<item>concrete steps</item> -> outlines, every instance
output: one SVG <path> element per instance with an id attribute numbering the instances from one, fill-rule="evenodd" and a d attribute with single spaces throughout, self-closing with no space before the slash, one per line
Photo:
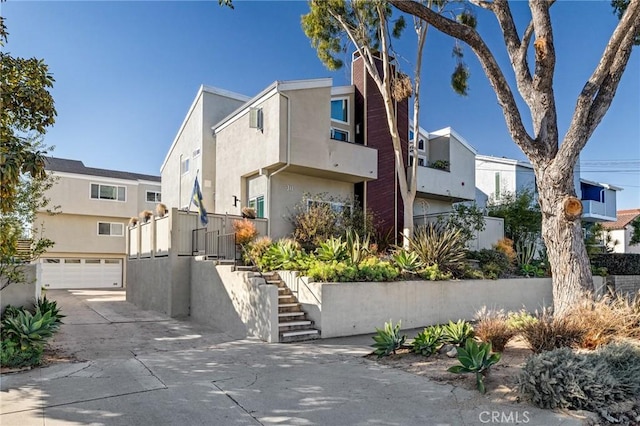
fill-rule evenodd
<path id="1" fill-rule="evenodd" d="M 279 342 L 284 343 L 298 342 L 317 339 L 320 338 L 320 331 L 314 327 L 313 321 L 309 320 L 306 315 L 296 297 L 292 292 L 280 278 L 277 273 L 266 273 L 262 275 L 268 284 L 278 286 L 278 314 L 279 336 Z"/>

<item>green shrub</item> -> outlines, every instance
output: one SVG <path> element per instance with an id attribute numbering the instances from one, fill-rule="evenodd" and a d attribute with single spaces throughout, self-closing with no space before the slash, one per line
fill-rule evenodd
<path id="1" fill-rule="evenodd" d="M 479 261 L 482 271 L 485 275 L 486 278 L 495 279 L 509 275 L 513 270 L 513 266 L 508 256 L 502 251 L 491 249 L 482 249 L 482 250 L 468 253 L 468 257 Z"/>
<path id="2" fill-rule="evenodd" d="M 425 226 L 417 227 L 412 238 L 409 239 L 410 249 L 419 256 L 421 262 L 426 266 L 437 265 L 442 272 L 446 273 L 450 273 L 456 276 L 461 276 L 466 264 L 465 260 L 467 251 L 466 244 L 462 231 L 440 226 L 433 224 L 429 224 Z"/>
<path id="3" fill-rule="evenodd" d="M 464 344 L 470 338 L 474 336 L 474 330 L 472 326 L 464 320 L 460 319 L 455 323 L 450 320 L 448 324 L 444 325 L 443 324 L 444 342 L 460 346 Z"/>
<path id="4" fill-rule="evenodd" d="M 608 254 L 596 254 L 591 257 L 592 265 L 597 268 L 606 268 L 607 273 L 611 275 L 640 275 L 640 254 L 626 253 L 610 253 Z"/>
<path id="5" fill-rule="evenodd" d="M 575 353 L 568 348 L 559 348 L 530 357 L 519 376 L 519 390 L 525 399 L 542 408 L 586 410 L 596 412 L 609 421 L 617 423 L 632 424 L 626 416 L 640 396 L 640 348 L 627 344 L 613 344 L 601 347 L 598 351 L 583 353 Z"/>
<path id="6" fill-rule="evenodd" d="M 443 343 L 444 332 L 441 326 L 435 325 L 426 328 L 415 337 L 412 343 L 412 352 L 425 356 L 430 356 L 436 352 L 441 347 Z"/>
<path id="7" fill-rule="evenodd" d="M 18 342 L 7 337 L 0 342 L 0 365 L 4 367 L 16 368 L 40 365 L 43 352 L 43 345 L 39 344 L 30 345 L 24 348 L 21 348 Z"/>
<path id="8" fill-rule="evenodd" d="M 371 257 L 361 263 L 358 269 L 358 281 L 363 281 L 382 282 L 395 280 L 399 275 L 398 270 L 389 262 L 380 260 L 374 257 Z"/>
<path id="9" fill-rule="evenodd" d="M 359 276 L 359 272 L 357 268 L 344 262 L 333 261 L 327 262 L 316 260 L 317 261 L 312 261 L 306 275 L 316 282 L 350 282 L 357 281 Z"/>
<path id="10" fill-rule="evenodd" d="M 538 320 L 536 317 L 523 310 L 516 312 L 508 312 L 506 322 L 508 326 L 516 331 L 520 331 L 524 326 L 531 324 L 535 324 Z"/>
<path id="11" fill-rule="evenodd" d="M 420 272 L 420 276 L 424 279 L 434 281 L 445 280 L 449 280 L 454 276 L 449 272 L 443 273 L 439 268 L 438 264 L 434 264 L 429 266 L 424 267 Z"/>
<path id="12" fill-rule="evenodd" d="M 522 264 L 520 268 L 520 272 L 522 276 L 529 278 L 534 277 L 543 277 L 546 275 L 546 271 L 544 269 L 532 264 Z"/>
<path id="13" fill-rule="evenodd" d="M 374 353 L 380 358 L 391 354 L 395 354 L 397 349 L 399 349 L 404 343 L 406 339 L 406 335 L 400 335 L 401 321 L 394 327 L 391 319 L 389 322 L 385 322 L 383 329 L 376 328 L 376 334 L 372 337 L 375 343 L 371 346 L 375 348 Z"/>
<path id="14" fill-rule="evenodd" d="M 470 338 L 466 340 L 464 348 L 460 347 L 457 348 L 457 358 L 460 364 L 450 367 L 447 371 L 458 374 L 463 373 L 475 373 L 476 379 L 476 384 L 479 391 L 484 394 L 486 390 L 483 379 L 490 369 L 492 365 L 496 364 L 501 358 L 501 354 L 492 352 L 491 344 L 486 342 L 479 344 Z"/>

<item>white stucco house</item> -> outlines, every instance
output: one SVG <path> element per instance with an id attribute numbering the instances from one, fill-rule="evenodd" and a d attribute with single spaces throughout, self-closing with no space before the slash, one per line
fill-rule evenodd
<path id="1" fill-rule="evenodd" d="M 633 228 L 632 223 L 637 220 L 640 220 L 640 209 L 629 209 L 625 210 L 617 210 L 617 218 L 615 222 L 608 222 L 602 224 L 605 230 L 609 232 L 611 237 L 612 245 L 611 249 L 616 253 L 640 253 L 640 245 L 631 245 L 630 243 L 633 233 Z"/>
<path id="2" fill-rule="evenodd" d="M 374 212 L 385 228 L 397 236 L 402 228 L 403 206 L 398 189 L 393 151 L 381 95 L 357 56 L 352 65 L 352 85 L 335 87 L 331 78 L 274 82 L 252 98 L 217 88 L 201 86 L 161 166 L 163 202 L 169 207 L 188 208 L 196 175 L 202 188 L 204 205 L 209 213 L 240 215 L 242 207 L 254 207 L 259 217 L 268 218 L 268 235 L 277 238 L 290 235 L 292 228 L 286 217 L 296 204 L 303 202 L 306 196 L 323 194 L 327 201 L 356 199 Z M 453 202 L 472 201 L 475 197 L 475 149 L 450 127 L 434 132 L 420 131 L 411 156 L 419 161 L 417 198 L 413 210 L 415 216 L 450 211 Z M 409 163 L 409 141 L 415 136 L 409 132 L 408 101 L 397 102 L 400 129 L 406 167 Z"/>
<path id="3" fill-rule="evenodd" d="M 527 188 L 536 191 L 533 167 L 529 162 L 506 158 L 481 155 L 477 155 L 475 161 L 476 186 L 477 188 L 476 201 L 479 206 L 486 206 L 488 202 L 497 200 L 509 193 L 513 194 Z M 582 201 L 583 207 L 582 219 L 587 222 L 607 222 L 616 220 L 616 192 L 623 189 L 613 185 L 591 181 L 580 177 L 580 168 L 576 167 L 574 175 L 574 183 L 577 197 Z"/>
<path id="4" fill-rule="evenodd" d="M 56 244 L 38 260 L 42 265 L 40 286 L 49 289 L 78 288 L 119 287 L 125 286 L 126 227 L 131 217 L 137 217 L 142 210 L 153 210 L 161 198 L 160 177 L 156 176 L 88 167 L 78 160 L 47 157 L 44 162 L 47 173 L 55 176 L 56 182 L 45 194 L 50 200 L 50 206 L 60 206 L 60 212 L 54 215 L 42 211 L 37 213 L 36 227 L 43 231 L 43 236 L 52 240 Z"/>

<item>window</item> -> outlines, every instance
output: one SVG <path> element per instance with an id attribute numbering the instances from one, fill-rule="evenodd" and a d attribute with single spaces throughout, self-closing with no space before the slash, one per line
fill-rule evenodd
<path id="1" fill-rule="evenodd" d="M 198 148 L 197 149 L 193 151 L 192 157 L 195 159 L 197 157 L 201 154 L 201 150 L 202 149 Z"/>
<path id="2" fill-rule="evenodd" d="M 181 168 L 181 174 L 185 174 L 189 172 L 190 164 L 190 160 L 191 159 L 187 158 L 183 160 L 182 159 Z"/>
<path id="3" fill-rule="evenodd" d="M 60 263 L 60 259 L 48 258 L 44 259 L 43 258 L 43 263 L 49 263 L 58 264 Z"/>
<path id="4" fill-rule="evenodd" d="M 264 196 L 259 196 L 253 198 L 249 200 L 249 207 L 254 209 L 256 213 L 256 217 L 259 218 L 264 218 Z"/>
<path id="5" fill-rule="evenodd" d="M 161 192 L 153 191 L 146 191 L 146 201 L 149 202 L 161 202 Z"/>
<path id="6" fill-rule="evenodd" d="M 331 101 L 331 119 L 334 120 L 343 122 L 348 123 L 348 99 L 337 99 Z"/>
<path id="7" fill-rule="evenodd" d="M 501 180 L 500 176 L 500 172 L 496 172 L 495 175 L 495 198 L 498 199 L 499 199 L 501 194 L 500 181 Z"/>
<path id="8" fill-rule="evenodd" d="M 331 128 L 331 139 L 348 142 L 349 140 L 349 133 L 346 131 L 333 128 Z"/>
<path id="9" fill-rule="evenodd" d="M 335 213 L 342 213 L 346 209 L 350 211 L 351 206 L 347 205 L 342 202 L 335 202 L 313 199 L 307 199 L 307 210 L 312 207 L 319 206 L 322 204 L 328 204 Z"/>
<path id="10" fill-rule="evenodd" d="M 100 259 L 85 259 L 85 264 L 99 264 L 101 263 Z"/>
<path id="11" fill-rule="evenodd" d="M 425 147 L 425 143 L 424 139 L 419 139 L 418 146 L 418 150 L 423 151 L 424 151 Z"/>
<path id="12" fill-rule="evenodd" d="M 409 130 L 409 141 L 413 141 L 414 137 L 414 132 L 411 130 Z"/>
<path id="13" fill-rule="evenodd" d="M 427 160 L 425 156 L 418 156 L 418 166 L 425 167 L 429 166 L 428 165 Z M 413 164 L 413 155 L 410 155 L 409 158 L 409 166 L 412 166 Z"/>
<path id="14" fill-rule="evenodd" d="M 105 259 L 104 263 L 107 264 L 119 264 L 121 263 L 120 259 Z"/>
<path id="15" fill-rule="evenodd" d="M 91 198 L 96 199 L 107 200 L 126 201 L 126 188 L 123 186 L 106 185 L 102 184 L 97 184 L 91 183 Z"/>
<path id="16" fill-rule="evenodd" d="M 109 236 L 123 236 L 124 225 L 120 223 L 98 222 L 98 235 Z"/>
<path id="17" fill-rule="evenodd" d="M 65 259 L 64 262 L 66 264 L 79 264 L 81 263 L 81 259 Z"/>

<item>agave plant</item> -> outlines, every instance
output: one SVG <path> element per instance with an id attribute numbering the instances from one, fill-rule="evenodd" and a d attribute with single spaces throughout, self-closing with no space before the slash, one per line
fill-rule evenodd
<path id="1" fill-rule="evenodd" d="M 18 342 L 22 350 L 26 350 L 30 346 L 41 344 L 55 332 L 58 328 L 58 324 L 50 311 L 43 313 L 38 308 L 33 316 L 29 311 L 20 311 L 17 316 L 13 317 L 5 318 L 2 323 L 2 336 Z"/>
<path id="2" fill-rule="evenodd" d="M 411 251 L 407 251 L 402 249 L 397 249 L 392 255 L 392 260 L 395 265 L 400 269 L 402 273 L 409 274 L 417 274 L 423 266 L 417 253 Z"/>
<path id="3" fill-rule="evenodd" d="M 438 325 L 425 328 L 422 332 L 417 335 L 413 341 L 412 346 L 412 352 L 425 356 L 430 356 L 436 352 L 442 344 L 444 335 L 442 327 Z"/>
<path id="4" fill-rule="evenodd" d="M 391 354 L 395 354 L 397 349 L 399 349 L 404 343 L 406 339 L 406 335 L 400 335 L 401 321 L 394 327 L 391 319 L 389 322 L 385 322 L 383 329 L 376 328 L 376 333 L 373 337 L 375 343 L 371 346 L 375 348 L 374 353 L 380 358 Z"/>
<path id="5" fill-rule="evenodd" d="M 466 254 L 467 250 L 463 232 L 458 229 L 454 229 L 450 227 L 440 226 L 431 223 L 424 226 L 418 227 L 415 231 L 413 237 L 409 239 L 410 249 L 417 254 L 421 262 L 426 266 L 437 264 L 440 270 L 445 273 L 450 272 L 456 275 L 461 273 L 464 269 L 466 262 Z"/>
<path id="6" fill-rule="evenodd" d="M 450 320 L 449 323 L 443 326 L 444 342 L 460 346 L 464 344 L 469 338 L 473 337 L 474 332 L 472 326 L 467 322 L 461 319 L 455 323 Z"/>
<path id="7" fill-rule="evenodd" d="M 346 233 L 346 246 L 348 259 L 351 264 L 357 266 L 370 254 L 369 244 L 370 246 L 370 236 L 361 237 L 356 231 L 350 228 Z"/>
<path id="8" fill-rule="evenodd" d="M 36 309 L 43 313 L 50 311 L 51 313 L 51 317 L 55 318 L 55 320 L 58 325 L 62 323 L 61 319 L 67 316 L 60 314 L 60 309 L 57 305 L 57 301 L 53 300 L 48 300 L 46 295 L 36 301 Z"/>
<path id="9" fill-rule="evenodd" d="M 491 366 L 497 363 L 501 359 L 501 354 L 497 353 L 492 353 L 491 344 L 484 342 L 479 344 L 470 338 L 466 341 L 464 349 L 461 347 L 457 348 L 457 357 L 460 364 L 450 367 L 447 371 L 458 374 L 465 373 L 475 373 L 476 377 L 476 384 L 479 391 L 484 394 L 486 390 L 483 379 L 488 372 Z"/>
<path id="10" fill-rule="evenodd" d="M 326 261 L 341 261 L 345 260 L 348 256 L 347 249 L 347 244 L 340 238 L 331 237 L 324 242 L 320 244 L 316 251 L 316 256 L 319 260 Z"/>
<path id="11" fill-rule="evenodd" d="M 296 261 L 302 254 L 299 244 L 293 240 L 289 239 L 283 239 L 279 240 L 268 248 L 260 260 L 259 264 L 264 270 L 292 269 L 296 267 Z"/>

